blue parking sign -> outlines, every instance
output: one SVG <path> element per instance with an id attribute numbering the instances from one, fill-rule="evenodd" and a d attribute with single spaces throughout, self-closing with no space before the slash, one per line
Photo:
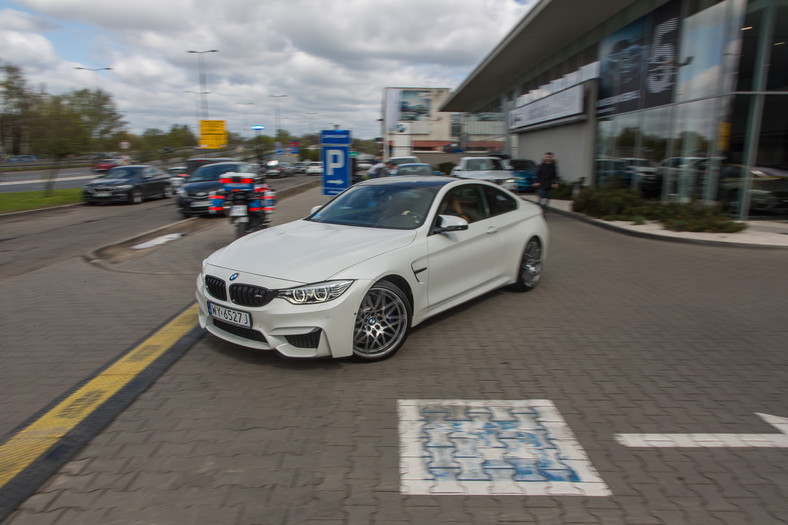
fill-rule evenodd
<path id="1" fill-rule="evenodd" d="M 350 156 L 351 140 L 350 131 L 344 130 L 322 130 L 321 135 L 321 158 L 323 165 L 323 195 L 336 195 L 347 189 L 350 185 L 352 174 Z"/>

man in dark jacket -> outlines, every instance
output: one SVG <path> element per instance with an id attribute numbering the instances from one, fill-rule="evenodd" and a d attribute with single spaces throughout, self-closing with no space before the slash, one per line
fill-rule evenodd
<path id="1" fill-rule="evenodd" d="M 552 189 L 557 188 L 558 184 L 558 175 L 553 153 L 549 152 L 544 155 L 543 161 L 538 167 L 536 181 L 533 185 L 538 189 L 538 203 L 545 211 L 549 203 L 550 195 Z"/>

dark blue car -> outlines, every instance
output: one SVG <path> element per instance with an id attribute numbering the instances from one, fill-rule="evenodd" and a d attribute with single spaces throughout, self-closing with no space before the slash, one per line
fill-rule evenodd
<path id="1" fill-rule="evenodd" d="M 517 181 L 517 192 L 533 192 L 534 190 L 533 185 L 536 179 L 537 169 L 538 165 L 535 161 L 528 159 L 512 159 L 505 161 L 508 165 Z"/>

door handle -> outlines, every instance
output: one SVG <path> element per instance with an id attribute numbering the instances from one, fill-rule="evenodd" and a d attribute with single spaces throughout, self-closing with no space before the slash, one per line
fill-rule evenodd
<path id="1" fill-rule="evenodd" d="M 498 227 L 494 226 L 490 226 L 487 230 L 486 233 L 489 234 L 493 234 L 498 232 Z"/>

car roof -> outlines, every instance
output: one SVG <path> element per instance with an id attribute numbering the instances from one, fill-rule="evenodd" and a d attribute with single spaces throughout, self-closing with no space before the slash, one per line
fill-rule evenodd
<path id="1" fill-rule="evenodd" d="M 357 184 L 354 186 L 391 185 L 397 185 L 427 187 L 439 187 L 456 182 L 473 182 L 466 179 L 458 179 L 453 177 L 443 176 L 421 176 L 403 175 L 405 176 L 387 177 L 368 179 Z"/>

